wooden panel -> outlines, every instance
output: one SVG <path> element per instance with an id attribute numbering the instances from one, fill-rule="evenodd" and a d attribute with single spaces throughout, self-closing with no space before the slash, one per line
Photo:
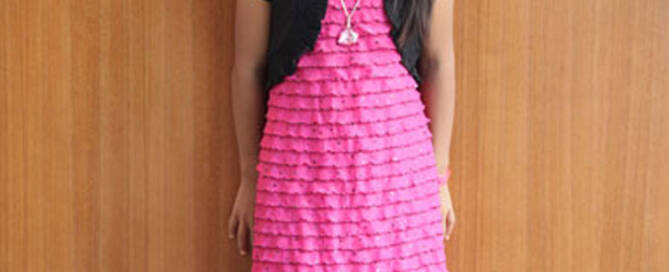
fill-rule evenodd
<path id="1" fill-rule="evenodd" d="M 233 1 L 2 0 L 0 22 L 0 271 L 249 271 L 249 257 L 241 258 L 225 235 L 225 225 L 238 181 L 237 158 L 231 117 L 228 76 L 232 60 Z M 447 248 L 450 271 L 665 271 L 669 264 L 669 213 L 662 210 L 669 202 L 669 107 L 669 36 L 669 4 L 664 0 L 519 1 L 456 1 L 457 109 L 451 162 L 454 170 L 452 191 L 458 217 L 456 231 Z"/>
<path id="2" fill-rule="evenodd" d="M 664 271 L 668 267 L 669 245 L 669 216 L 660 208 L 669 206 L 669 174 L 665 167 L 669 162 L 669 109 L 668 63 L 669 41 L 669 7 L 666 1 L 484 1 L 456 1 L 457 112 L 451 163 L 454 169 L 452 192 L 459 220 L 454 238 L 447 247 L 450 269 L 454 271 Z"/>
<path id="3" fill-rule="evenodd" d="M 4 1 L 0 14 L 0 141 L 0 221 L 0 271 L 220 271 L 239 261 L 223 230 L 235 189 L 236 160 L 228 94 L 234 1 L 25 1 Z"/>

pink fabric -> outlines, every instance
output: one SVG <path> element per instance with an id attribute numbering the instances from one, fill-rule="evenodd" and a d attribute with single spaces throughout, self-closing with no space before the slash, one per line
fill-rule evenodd
<path id="1" fill-rule="evenodd" d="M 415 81 L 400 62 L 401 58 L 390 35 L 391 26 L 383 7 L 384 0 L 363 0 L 353 17 L 353 27 L 361 35 L 358 44 L 342 46 L 336 43 L 338 33 L 342 30 L 345 19 L 339 0 L 330 0 L 315 49 L 300 58 L 296 72 L 271 89 L 257 168 L 260 174 L 257 185 L 253 232 L 252 271 L 447 271 L 443 240 L 443 229 L 439 198 L 438 177 L 427 117 Z M 345 0 L 350 9 L 355 0 Z"/>

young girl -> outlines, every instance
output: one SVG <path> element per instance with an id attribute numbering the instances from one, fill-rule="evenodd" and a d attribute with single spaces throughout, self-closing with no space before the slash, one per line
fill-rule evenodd
<path id="1" fill-rule="evenodd" d="M 447 182 L 450 176 L 449 153 L 454 104 L 454 69 L 452 34 L 452 0 L 242 0 L 238 0 L 236 16 L 235 59 L 232 76 L 232 88 L 235 123 L 240 154 L 242 179 L 229 222 L 229 237 L 236 240 L 241 255 L 252 253 L 252 271 L 447 271 L 444 243 L 453 230 L 455 219 Z"/>

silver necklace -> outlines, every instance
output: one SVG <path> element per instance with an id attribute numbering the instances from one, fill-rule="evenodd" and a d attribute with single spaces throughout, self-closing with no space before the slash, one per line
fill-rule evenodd
<path id="1" fill-rule="evenodd" d="M 356 1 L 350 13 L 348 11 L 344 0 L 341 1 L 342 8 L 346 16 L 346 24 L 345 29 L 341 32 L 339 36 L 338 43 L 344 45 L 350 45 L 356 43 L 358 39 L 359 34 L 352 29 L 351 22 L 351 18 L 353 14 L 356 10 L 359 4 L 360 0 L 356 0 Z"/>

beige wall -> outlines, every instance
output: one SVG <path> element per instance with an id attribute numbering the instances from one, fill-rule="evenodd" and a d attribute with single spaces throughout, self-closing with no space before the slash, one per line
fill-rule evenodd
<path id="1" fill-rule="evenodd" d="M 79 1 L 1 0 L 0 23 L 0 271 L 244 271 L 250 260 L 240 258 L 226 237 L 225 226 L 237 184 L 235 141 L 232 129 L 228 76 L 233 52 L 231 47 L 234 1 L 89 0 Z M 457 108 L 452 155 L 453 174 L 452 189 L 459 224 L 447 248 L 450 271 L 665 271 L 669 265 L 669 213 L 663 207 L 669 206 L 669 149 L 669 6 L 665 0 L 600 0 L 578 1 L 485 0 L 456 2 Z"/>

